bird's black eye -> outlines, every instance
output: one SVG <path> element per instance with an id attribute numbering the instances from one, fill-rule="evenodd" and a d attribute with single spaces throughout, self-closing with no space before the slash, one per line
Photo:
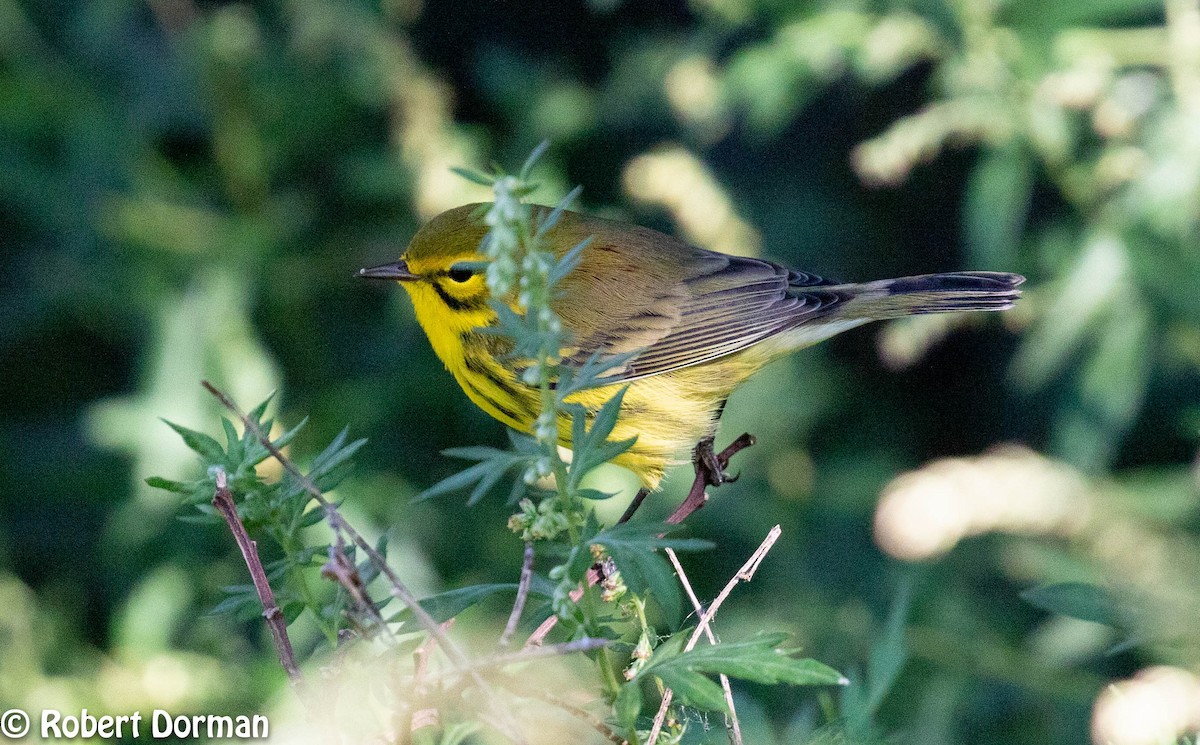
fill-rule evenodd
<path id="1" fill-rule="evenodd" d="M 448 275 L 453 282 L 464 283 L 473 277 L 475 273 L 471 268 L 463 267 L 453 267 L 449 270 Z"/>

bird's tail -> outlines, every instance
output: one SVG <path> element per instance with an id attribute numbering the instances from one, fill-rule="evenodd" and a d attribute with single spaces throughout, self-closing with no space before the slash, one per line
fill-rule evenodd
<path id="1" fill-rule="evenodd" d="M 851 297 L 838 315 L 845 317 L 879 320 L 917 314 L 966 311 L 997 311 L 1011 308 L 1021 293 L 1018 287 L 1026 279 L 1019 274 L 979 271 L 922 275 L 850 285 L 834 286 L 826 289 L 845 292 Z"/>

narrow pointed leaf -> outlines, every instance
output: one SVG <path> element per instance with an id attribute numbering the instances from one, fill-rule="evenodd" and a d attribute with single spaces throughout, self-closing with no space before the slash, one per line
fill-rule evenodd
<path id="1" fill-rule="evenodd" d="M 199 455 L 207 464 L 220 464 L 225 462 L 225 451 L 215 439 L 208 435 L 173 423 L 164 419 L 162 421 L 174 430 L 184 441 L 187 446 Z"/>

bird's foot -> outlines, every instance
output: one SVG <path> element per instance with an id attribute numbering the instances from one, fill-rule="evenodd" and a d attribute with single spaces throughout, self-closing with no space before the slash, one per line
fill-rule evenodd
<path id="1" fill-rule="evenodd" d="M 740 474 L 730 474 L 724 470 L 728 463 L 728 458 L 723 462 L 713 448 L 714 444 L 714 438 L 710 436 L 700 440 L 694 449 L 692 460 L 697 479 L 703 479 L 706 485 L 719 486 L 725 483 L 733 483 L 739 478 Z"/>
<path id="2" fill-rule="evenodd" d="M 693 455 L 696 476 L 692 487 L 686 499 L 665 521 L 670 524 L 677 524 L 704 505 L 709 500 L 705 490 L 707 486 L 718 486 L 735 481 L 739 476 L 729 475 L 725 470 L 732 456 L 755 443 L 755 438 L 748 433 L 744 433 L 718 454 L 713 452 L 713 438 L 707 437 L 698 443 Z"/>

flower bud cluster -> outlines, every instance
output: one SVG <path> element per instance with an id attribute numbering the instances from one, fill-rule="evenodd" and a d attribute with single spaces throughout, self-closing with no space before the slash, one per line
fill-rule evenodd
<path id="1" fill-rule="evenodd" d="M 512 176 L 502 176 L 493 183 L 495 198 L 483 219 L 490 229 L 484 245 L 484 252 L 490 260 L 486 274 L 487 285 L 495 297 L 507 296 L 520 279 L 518 272 L 518 258 L 521 252 L 521 239 L 519 227 L 529 221 L 529 207 L 522 202 L 519 195 L 520 181 Z"/>
<path id="2" fill-rule="evenodd" d="M 577 522 L 574 516 L 564 513 L 560 508 L 558 500 L 549 498 L 536 505 L 531 499 L 526 498 L 519 501 L 520 512 L 510 516 L 507 525 L 510 530 L 520 535 L 523 541 L 552 540 L 568 529 L 573 522 Z"/>

